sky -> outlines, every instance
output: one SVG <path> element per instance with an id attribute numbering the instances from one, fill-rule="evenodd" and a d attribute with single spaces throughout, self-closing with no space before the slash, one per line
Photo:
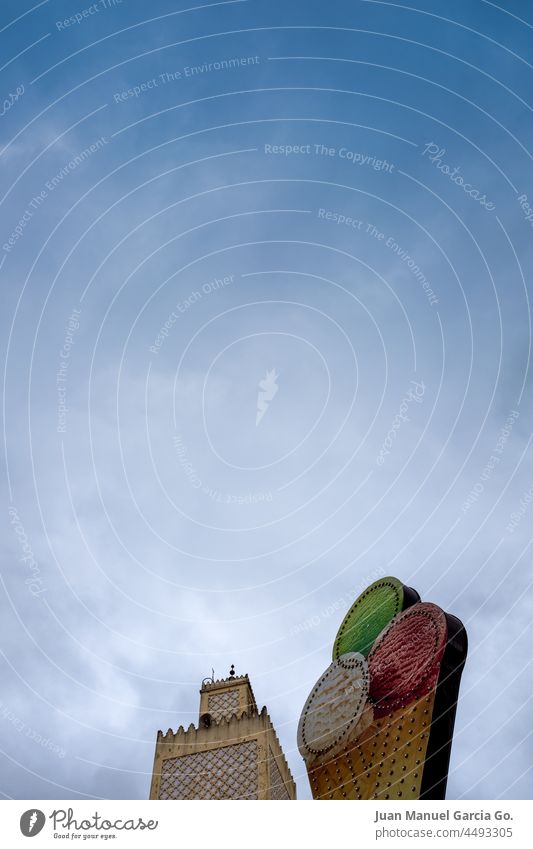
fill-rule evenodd
<path id="1" fill-rule="evenodd" d="M 3 426 L 2 449 L 0 789 L 6 799 L 148 798 L 157 730 L 197 722 L 201 679 L 248 672 L 259 706 L 266 703 L 302 798 L 311 798 L 305 768 L 296 746 L 296 724 L 310 689 L 328 665 L 337 628 L 356 595 L 379 576 L 393 575 L 463 621 L 470 637 L 449 772 L 448 799 L 531 798 L 531 664 L 533 495 L 530 301 L 533 218 L 530 3 L 430 0 L 411 5 L 373 0 L 236 0 L 214 3 L 4 0 L 1 6 L 0 257 Z"/>

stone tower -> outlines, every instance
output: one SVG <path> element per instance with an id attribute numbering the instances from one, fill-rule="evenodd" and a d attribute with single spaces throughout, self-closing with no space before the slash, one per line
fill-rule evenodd
<path id="1" fill-rule="evenodd" d="M 200 690 L 199 724 L 197 729 L 192 723 L 186 731 L 180 726 L 175 734 L 170 728 L 166 734 L 158 731 L 150 795 L 150 799 L 266 799 L 288 800 L 296 798 L 296 787 L 270 718 L 264 706 L 259 713 L 248 675 L 236 677 L 232 666 L 229 678 L 221 680 L 205 680 Z"/>

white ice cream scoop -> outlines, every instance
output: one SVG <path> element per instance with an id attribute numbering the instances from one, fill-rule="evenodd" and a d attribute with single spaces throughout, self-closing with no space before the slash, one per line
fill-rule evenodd
<path id="1" fill-rule="evenodd" d="M 342 750 L 348 739 L 363 731 L 368 724 L 368 692 L 369 686 L 367 661 L 360 653 L 351 652 L 342 655 L 330 665 L 314 686 L 304 706 L 298 728 L 298 748 L 305 760 L 309 761 L 326 754 L 333 755 Z"/>

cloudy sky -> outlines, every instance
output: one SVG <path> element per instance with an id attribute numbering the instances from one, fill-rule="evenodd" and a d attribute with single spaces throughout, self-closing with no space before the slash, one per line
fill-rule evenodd
<path id="1" fill-rule="evenodd" d="M 197 721 L 199 684 L 205 676 L 225 677 L 231 664 L 250 675 L 258 703 L 267 705 L 303 799 L 310 797 L 305 768 L 296 747 L 296 725 L 309 689 L 328 664 L 336 630 L 355 595 L 379 575 L 393 574 L 465 622 L 471 643 L 457 719 L 448 792 L 450 798 L 527 798 L 531 796 L 531 558 L 533 504 L 530 286 L 533 214 L 531 139 L 531 8 L 527 0 L 402 4 L 372 0 L 237 0 L 191 5 L 173 0 L 81 2 L 4 0 L 1 7 L 0 262 L 3 386 L 0 708 L 1 790 L 6 798 L 147 798 L 157 730 Z"/>

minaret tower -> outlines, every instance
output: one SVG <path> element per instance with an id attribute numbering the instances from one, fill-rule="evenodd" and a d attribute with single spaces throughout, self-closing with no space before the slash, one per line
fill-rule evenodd
<path id="1" fill-rule="evenodd" d="M 272 723 L 265 706 L 259 713 L 248 675 L 236 676 L 232 665 L 229 677 L 223 680 L 205 679 L 200 690 L 199 724 L 197 729 L 192 723 L 186 731 L 180 726 L 175 734 L 170 728 L 166 734 L 158 731 L 150 795 L 150 799 L 267 799 L 288 800 L 296 798 L 296 787 Z"/>

